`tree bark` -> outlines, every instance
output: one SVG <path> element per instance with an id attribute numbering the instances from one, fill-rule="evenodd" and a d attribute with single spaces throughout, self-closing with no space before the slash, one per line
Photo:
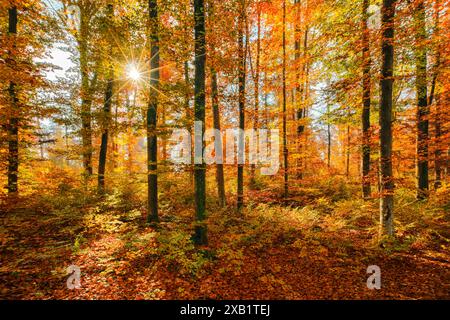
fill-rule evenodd
<path id="1" fill-rule="evenodd" d="M 255 98 L 254 120 L 254 124 L 253 126 L 255 133 L 257 132 L 259 125 L 259 112 L 260 96 L 259 98 L 260 92 L 260 68 L 261 34 L 261 10 L 259 4 L 257 4 L 257 30 L 256 53 L 256 67 L 254 81 L 255 85 L 254 100 Z M 256 165 L 252 163 L 251 168 L 251 180 L 250 184 L 253 188 L 256 182 L 255 181 Z M 258 134 L 257 133 L 255 140 L 258 145 Z"/>
<path id="2" fill-rule="evenodd" d="M 16 83 L 10 80 L 9 89 L 9 94 L 11 110 L 10 115 L 9 122 L 7 126 L 8 136 L 8 183 L 7 187 L 9 195 L 14 195 L 18 193 L 18 182 L 19 160 L 19 139 L 18 135 L 19 131 L 18 102 L 16 90 Z M 9 18 L 9 24 L 8 33 L 10 37 L 15 37 L 17 33 L 18 16 L 17 7 L 14 6 L 8 10 Z M 15 58 L 11 56 L 8 61 L 12 64 Z"/>
<path id="3" fill-rule="evenodd" d="M 416 84 L 417 106 L 417 188 L 417 198 L 422 199 L 426 198 L 429 190 L 429 170 L 428 166 L 429 140 L 429 112 L 427 88 L 427 51 L 425 42 L 426 38 L 425 15 L 425 8 L 423 0 L 418 2 L 415 13 L 416 27 Z"/>
<path id="4" fill-rule="evenodd" d="M 151 57 L 150 66 L 150 99 L 147 111 L 147 158 L 148 164 L 147 168 L 148 176 L 148 212 L 147 221 L 150 223 L 155 222 L 159 222 L 158 209 L 158 171 L 157 125 L 158 94 L 160 75 L 159 66 L 160 68 L 159 39 L 159 30 L 158 7 L 157 0 L 149 0 L 149 12 L 150 34 Z"/>
<path id="5" fill-rule="evenodd" d="M 195 154 L 196 161 L 194 170 L 195 182 L 196 221 L 194 240 L 195 244 L 200 245 L 207 245 L 207 229 L 204 221 L 206 217 L 206 210 L 205 206 L 206 198 L 206 166 L 203 157 L 204 144 L 203 140 L 205 124 L 205 75 L 206 53 L 205 24 L 204 0 L 194 0 L 194 17 L 195 25 L 194 29 L 195 37 L 195 101 L 194 105 L 195 121 L 202 124 L 201 132 L 196 132 L 195 136 L 196 152 L 200 144 L 202 153 L 201 155 Z M 198 161 L 199 156 L 201 161 Z"/>
<path id="6" fill-rule="evenodd" d="M 327 105 L 327 147 L 327 166 L 329 170 L 331 167 L 331 148 L 332 142 L 331 129 L 331 125 L 330 120 L 331 122 L 330 111 L 331 113 L 330 107 L 331 106 Z"/>
<path id="7" fill-rule="evenodd" d="M 284 168 L 284 197 L 287 198 L 289 194 L 289 175 L 288 171 L 289 169 L 288 156 L 287 133 L 287 106 L 286 83 L 286 65 L 287 61 L 286 50 L 286 1 L 284 0 L 283 3 L 283 34 L 282 38 L 283 46 L 283 57 L 282 76 L 283 86 L 282 90 L 283 98 L 283 146 Z"/>
<path id="8" fill-rule="evenodd" d="M 383 0 L 382 11 L 382 60 L 380 88 L 381 88 L 381 95 L 379 115 L 380 127 L 380 182 L 381 188 L 380 211 L 380 235 L 394 236 L 393 212 L 394 188 L 392 164 L 392 128 L 393 90 L 394 47 L 393 45 L 394 35 L 394 28 L 395 6 L 396 0 Z"/>
<path id="9" fill-rule="evenodd" d="M 238 74 L 239 98 L 238 96 L 239 108 L 239 128 L 241 129 L 238 140 L 238 161 L 237 184 L 237 209 L 241 210 L 244 204 L 244 165 L 239 156 L 245 152 L 245 138 L 243 135 L 243 130 L 245 130 L 245 101 L 246 79 L 246 57 L 244 47 L 244 32 L 246 20 L 246 9 L 245 0 L 240 0 L 241 5 L 238 24 L 238 60 L 239 67 Z"/>
<path id="10" fill-rule="evenodd" d="M 436 0 L 434 4 L 434 17 L 435 23 L 434 30 L 435 38 L 437 39 L 438 43 L 435 44 L 435 52 L 436 60 L 434 68 L 432 83 L 430 95 L 428 103 L 430 107 L 435 103 L 435 149 L 435 177 L 434 188 L 439 189 L 442 185 L 442 158 L 441 160 L 442 153 L 441 138 L 442 134 L 441 117 L 441 109 L 439 93 L 436 95 L 437 87 L 437 81 L 439 74 L 439 70 L 441 63 L 441 44 L 439 40 L 440 30 L 440 0 Z"/>
<path id="11" fill-rule="evenodd" d="M 350 151 L 351 138 L 350 133 L 351 135 L 350 127 L 351 126 L 347 125 L 347 129 L 346 136 L 347 134 L 346 151 L 346 174 L 347 180 L 350 176 L 350 163 L 351 149 Z"/>
<path id="12" fill-rule="evenodd" d="M 223 145 L 221 139 L 217 139 L 215 142 L 216 156 L 220 151 L 220 161 L 217 162 L 216 167 L 216 178 L 219 203 L 222 208 L 226 205 L 225 187 L 224 178 L 223 152 Z M 211 77 L 212 99 L 213 119 L 214 125 L 214 129 L 220 131 L 221 129 L 220 118 L 219 101 L 217 73 L 215 69 L 211 67 Z"/>
<path id="13" fill-rule="evenodd" d="M 211 72 L 211 91 L 212 105 L 213 121 L 214 129 L 220 132 L 221 128 L 219 102 L 218 79 L 218 75 L 215 67 L 214 66 L 216 59 L 216 51 L 213 43 L 210 45 L 211 51 L 212 61 L 210 62 L 211 66 L 210 70 Z M 219 204 L 222 208 L 226 205 L 225 186 L 224 176 L 224 172 L 223 141 L 216 137 L 215 141 L 216 167 L 216 180 Z M 209 5 L 209 18 L 212 25 L 214 25 L 213 21 L 215 17 L 214 16 L 214 4 L 212 1 Z"/>
<path id="14" fill-rule="evenodd" d="M 371 77 L 370 73 L 371 61 L 370 54 L 368 20 L 369 16 L 368 11 L 370 0 L 363 0 L 363 10 L 362 33 L 363 73 L 363 99 L 362 122 L 362 188 L 363 198 L 366 199 L 370 198 L 371 194 L 370 169 L 371 165 L 371 149 L 370 142 L 371 138 L 370 129 L 371 125 L 370 121 L 371 105 Z"/>
<path id="15" fill-rule="evenodd" d="M 297 66 L 296 78 L 296 82 L 295 95 L 296 93 L 295 101 L 297 109 L 297 119 L 298 123 L 297 130 L 297 142 L 298 146 L 297 150 L 298 154 L 297 167 L 297 178 L 302 180 L 303 176 L 303 145 L 302 136 L 304 132 L 304 126 L 303 121 L 304 117 L 303 92 L 303 84 L 305 69 L 305 61 L 302 62 L 302 67 Z M 295 0 L 296 19 L 295 32 L 295 41 L 294 45 L 295 49 L 295 59 L 298 65 L 301 57 L 301 27 L 300 29 L 301 21 L 301 5 L 300 0 Z"/>
<path id="16" fill-rule="evenodd" d="M 109 128 L 111 119 L 111 109 L 113 94 L 114 72 L 114 68 L 112 64 L 112 60 L 110 60 L 109 63 L 110 64 L 109 68 L 103 108 L 103 120 L 102 118 L 103 126 L 103 131 L 101 137 L 101 143 L 99 156 L 98 177 L 98 192 L 102 194 L 105 190 L 105 176 L 106 164 L 108 148 Z M 110 27 L 112 24 L 113 14 L 114 8 L 112 4 L 108 4 L 108 23 Z M 113 50 L 112 39 L 110 39 L 109 59 L 112 58 Z"/>
<path id="17" fill-rule="evenodd" d="M 92 159 L 92 153 L 93 149 L 92 140 L 92 127 L 91 123 L 92 119 L 91 111 L 92 101 L 92 84 L 89 77 L 88 49 L 89 37 L 89 14 L 86 8 L 80 6 L 80 31 L 78 39 L 78 43 L 80 58 L 81 88 L 81 115 L 82 129 L 81 127 L 83 164 L 85 178 L 89 177 L 93 174 Z"/>

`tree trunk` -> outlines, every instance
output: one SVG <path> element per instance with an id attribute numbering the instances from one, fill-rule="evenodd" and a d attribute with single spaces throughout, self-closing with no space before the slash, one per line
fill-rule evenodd
<path id="1" fill-rule="evenodd" d="M 327 105 L 327 118 L 328 116 L 327 123 L 327 166 L 329 170 L 331 167 L 331 146 L 332 142 L 331 131 L 331 126 L 330 121 L 331 121 L 330 117 L 330 113 L 331 111 L 329 105 Z"/>
<path id="2" fill-rule="evenodd" d="M 348 126 L 347 124 L 347 133 L 346 152 L 346 174 L 347 180 L 350 176 L 350 154 L 351 156 L 350 149 L 351 138 L 350 133 L 351 133 L 349 124 Z"/>
<path id="3" fill-rule="evenodd" d="M 108 146 L 109 130 L 111 114 L 111 109 L 113 93 L 114 74 L 114 70 L 111 59 L 109 62 L 109 71 L 105 93 L 105 97 L 103 111 L 103 130 L 101 138 L 101 142 L 99 158 L 98 175 L 98 193 L 104 193 L 105 189 L 105 173 L 107 156 Z M 114 9 L 112 4 L 108 4 L 108 17 L 110 26 L 112 25 L 113 11 Z M 109 57 L 112 58 L 113 52 L 112 42 L 110 42 Z"/>
<path id="4" fill-rule="evenodd" d="M 218 194 L 219 202 L 220 206 L 223 207 L 226 205 L 225 189 L 224 182 L 224 176 L 223 153 L 223 145 L 221 139 L 216 139 L 215 142 L 216 156 L 219 152 L 221 156 L 219 160 L 216 165 L 216 178 Z M 214 68 L 211 68 L 211 77 L 212 99 L 213 119 L 214 125 L 214 129 L 219 131 L 221 130 L 220 119 L 219 101 L 217 73 Z"/>
<path id="5" fill-rule="evenodd" d="M 289 175 L 288 171 L 289 169 L 288 156 L 287 133 L 287 107 L 286 84 L 286 65 L 287 61 L 286 50 L 286 1 L 283 1 L 283 34 L 282 38 L 283 44 L 283 65 L 282 76 L 283 86 L 282 90 L 283 98 L 283 146 L 284 168 L 284 197 L 287 198 L 289 194 Z"/>
<path id="6" fill-rule="evenodd" d="M 264 92 L 264 115 L 263 120 L 264 124 L 264 128 L 268 130 L 269 128 L 270 121 L 270 117 L 269 102 L 268 103 L 269 96 L 265 89 Z M 264 89 L 267 85 L 267 80 L 268 82 L 267 76 L 267 72 L 264 73 L 263 84 Z"/>
<path id="7" fill-rule="evenodd" d="M 10 81 L 9 88 L 9 94 L 11 110 L 10 115 L 9 122 L 7 126 L 8 136 L 8 183 L 7 187 L 9 195 L 14 195 L 18 193 L 18 181 L 19 159 L 19 145 L 18 128 L 19 124 L 18 113 L 19 113 L 18 106 L 18 101 L 16 91 L 16 84 L 12 81 Z M 9 26 L 8 33 L 10 37 L 15 37 L 17 33 L 18 16 L 17 7 L 14 6 L 8 10 L 9 16 Z M 10 62 L 12 63 L 15 57 L 10 57 Z"/>
<path id="8" fill-rule="evenodd" d="M 394 51 L 393 41 L 394 37 L 395 0 L 383 0 L 382 13 L 382 60 L 380 88 L 381 88 L 381 95 L 379 115 L 380 127 L 380 171 L 381 179 L 380 224 L 380 235 L 394 236 L 393 212 L 394 188 L 392 164 L 392 133 L 393 83 Z"/>
<path id="9" fill-rule="evenodd" d="M 213 43 L 211 46 L 211 54 L 212 58 L 210 72 L 211 70 L 211 85 L 212 105 L 213 119 L 214 129 L 220 132 L 221 128 L 220 115 L 219 102 L 218 81 L 218 77 L 217 72 L 214 66 L 216 59 L 216 51 Z M 217 189 L 219 201 L 219 205 L 223 208 L 226 204 L 224 173 L 223 141 L 216 136 L 215 140 L 216 168 L 216 177 Z M 209 18 L 213 25 L 214 13 L 214 4 L 212 1 L 209 5 Z"/>
<path id="10" fill-rule="evenodd" d="M 260 62 L 261 40 L 261 10 L 259 5 L 257 3 L 257 38 L 256 47 L 257 45 L 256 52 L 256 68 L 254 81 L 255 85 L 255 89 L 254 96 L 255 100 L 254 121 L 254 125 L 253 127 L 255 132 L 257 132 L 259 125 L 259 112 L 260 96 L 259 98 L 260 92 Z M 251 168 L 251 180 L 250 185 L 255 188 L 255 177 L 256 165 L 252 163 Z M 259 143 L 258 134 L 255 139 L 257 144 Z"/>
<path id="11" fill-rule="evenodd" d="M 205 24 L 204 0 L 194 0 L 194 15 L 195 25 L 194 29 L 195 35 L 195 104 L 194 109 L 195 117 L 195 121 L 202 124 L 201 132 L 195 132 L 195 141 L 196 147 L 194 176 L 195 176 L 196 223 L 194 241 L 198 245 L 207 245 L 207 229 L 204 221 L 206 217 L 206 210 L 205 206 L 206 198 L 206 166 L 203 157 L 204 143 L 203 139 L 205 126 L 205 75 L 206 53 Z M 197 150 L 201 150 L 201 155 L 197 154 Z M 201 157 L 200 161 L 197 160 Z"/>
<path id="12" fill-rule="evenodd" d="M 245 5 L 245 0 L 241 0 L 241 12 L 239 16 L 238 29 L 238 58 L 239 68 L 238 72 L 239 92 L 239 128 L 241 129 L 238 140 L 238 161 L 237 184 L 237 209 L 241 210 L 244 204 L 244 163 L 242 163 L 242 158 L 241 154 L 243 155 L 245 151 L 245 139 L 243 131 L 245 128 L 245 101 L 246 79 L 246 56 L 244 50 L 244 32 L 246 20 Z"/>
<path id="13" fill-rule="evenodd" d="M 369 17 L 368 11 L 370 0 L 363 0 L 363 15 L 362 28 L 363 74 L 363 99 L 362 122 L 362 188 L 363 198 L 366 199 L 370 198 L 371 194 L 370 169 L 371 165 L 371 148 L 370 143 L 371 137 L 370 133 L 371 93 L 371 80 L 370 69 L 371 63 L 369 41 L 368 17 Z"/>
<path id="14" fill-rule="evenodd" d="M 297 142 L 298 146 L 297 150 L 298 154 L 297 167 L 297 178 L 302 180 L 303 176 L 303 160 L 303 146 L 302 135 L 304 131 L 304 126 L 303 121 L 304 117 L 303 92 L 303 87 L 304 71 L 305 61 L 302 62 L 302 67 L 297 66 L 296 79 L 296 85 L 295 92 L 296 94 L 295 101 L 297 109 L 297 119 L 298 123 L 297 130 Z M 298 65 L 301 57 L 301 32 L 300 28 L 301 22 L 301 11 L 300 7 L 301 5 L 300 0 L 295 0 L 296 19 L 295 32 L 295 59 Z"/>
<path id="15" fill-rule="evenodd" d="M 441 138 L 442 134 L 441 119 L 441 110 L 439 93 L 436 95 L 437 87 L 437 81 L 439 73 L 439 69 L 441 64 L 441 45 L 439 41 L 440 29 L 440 0 L 436 0 L 434 4 L 434 18 L 435 22 L 434 31 L 435 37 L 438 42 L 435 46 L 435 54 L 436 58 L 433 75 L 431 90 L 429 99 L 428 104 L 430 108 L 435 100 L 435 170 L 435 177 L 434 188 L 439 189 L 442 185 L 442 161 L 441 157 L 442 155 Z"/>
<path id="16" fill-rule="evenodd" d="M 158 209 L 158 176 L 157 171 L 158 167 L 157 163 L 158 159 L 157 136 L 157 121 L 158 93 L 160 74 L 159 68 L 160 66 L 159 43 L 159 25 L 157 0 L 149 0 L 149 12 L 150 34 L 151 57 L 150 64 L 150 96 L 149 105 L 147 111 L 147 157 L 148 165 L 147 169 L 148 173 L 148 213 L 147 220 L 149 223 L 154 222 L 159 222 Z"/>
<path id="17" fill-rule="evenodd" d="M 111 112 L 111 108 L 113 92 L 113 71 L 111 70 L 111 74 L 106 87 L 103 114 L 104 127 L 101 138 L 101 143 L 99 156 L 98 179 L 98 191 L 102 194 L 105 190 L 105 173 L 107 156 L 108 146 L 109 128 Z"/>
<path id="18" fill-rule="evenodd" d="M 186 88 L 184 105 L 185 103 L 186 120 L 187 118 L 186 125 L 187 123 L 186 128 L 190 135 L 191 138 L 192 136 L 192 125 L 190 120 L 192 119 L 190 110 L 191 90 L 191 83 L 189 75 L 189 65 L 188 61 L 184 61 L 184 79 Z M 193 184 L 195 184 L 195 181 L 194 172 L 190 166 L 189 169 L 190 178 Z M 194 164 L 194 151 L 191 144 L 190 164 Z"/>
<path id="19" fill-rule="evenodd" d="M 416 26 L 416 77 L 417 111 L 417 174 L 418 182 L 417 199 L 423 199 L 427 197 L 429 186 L 428 166 L 429 122 L 428 118 L 429 114 L 427 87 L 427 51 L 425 45 L 426 38 L 425 15 L 425 9 L 424 2 L 420 1 L 417 5 L 415 14 Z"/>
<path id="20" fill-rule="evenodd" d="M 91 123 L 92 117 L 91 112 L 92 100 L 91 85 L 89 75 L 88 50 L 89 26 L 89 18 L 85 8 L 81 7 L 80 10 L 80 34 L 78 40 L 80 59 L 81 87 L 81 113 L 82 129 L 81 127 L 83 164 L 85 179 L 92 175 L 93 171 L 92 162 L 92 127 Z"/>
<path id="21" fill-rule="evenodd" d="M 303 119 L 306 120 L 309 116 L 309 109 L 310 85 L 309 75 L 310 69 L 310 62 L 308 56 L 308 49 L 309 27 L 307 24 L 304 34 L 304 55 L 305 63 L 304 70 L 305 68 L 304 75 L 305 78 L 304 83 L 304 87 L 303 108 Z M 304 159 L 308 158 L 307 157 L 309 144 L 309 133 L 307 129 L 307 122 L 303 126 L 303 146 Z M 309 162 L 307 161 L 303 161 L 302 172 L 302 178 L 307 171 Z"/>

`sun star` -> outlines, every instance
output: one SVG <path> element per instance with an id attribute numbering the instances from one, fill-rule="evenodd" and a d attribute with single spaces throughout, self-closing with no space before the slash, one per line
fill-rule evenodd
<path id="1" fill-rule="evenodd" d="M 129 78 L 134 81 L 137 81 L 141 79 L 141 74 L 134 64 L 131 64 L 128 71 L 128 78 Z"/>

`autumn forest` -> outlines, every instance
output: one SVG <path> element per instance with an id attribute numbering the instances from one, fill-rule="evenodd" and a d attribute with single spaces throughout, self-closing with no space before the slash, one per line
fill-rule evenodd
<path id="1" fill-rule="evenodd" d="M 441 0 L 0 0 L 0 299 L 5 300 L 98 300 L 375 300 L 450 299 L 450 67 L 450 1 Z"/>

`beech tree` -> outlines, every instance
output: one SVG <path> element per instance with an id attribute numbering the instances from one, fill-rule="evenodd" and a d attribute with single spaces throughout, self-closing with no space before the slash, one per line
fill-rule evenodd
<path id="1" fill-rule="evenodd" d="M 394 212 L 394 187 L 392 163 L 392 145 L 393 141 L 392 130 L 393 94 L 394 46 L 393 42 L 394 38 L 394 26 L 395 8 L 396 0 L 383 0 L 382 11 L 382 49 L 381 79 L 380 81 L 381 93 L 379 117 L 380 127 L 380 173 L 381 177 L 380 220 L 380 234 L 390 236 L 394 236 L 394 224 L 393 220 Z"/>
<path id="2" fill-rule="evenodd" d="M 244 35 L 247 21 L 246 6 L 246 0 L 239 0 L 238 33 L 237 39 L 238 43 L 238 86 L 239 94 L 238 92 L 239 114 L 239 128 L 240 130 L 238 138 L 238 151 L 237 180 L 237 210 L 242 210 L 244 203 L 244 164 L 243 162 L 245 150 L 245 137 L 243 136 L 245 128 L 245 111 L 246 77 L 246 56 Z"/>
<path id="3" fill-rule="evenodd" d="M 150 37 L 150 89 L 149 96 L 150 98 L 147 110 L 146 120 L 147 126 L 147 154 L 148 194 L 148 222 L 159 222 L 158 209 L 158 166 L 157 125 L 158 115 L 157 117 L 160 72 L 159 32 L 158 4 L 156 0 L 149 0 L 149 15 Z"/>
<path id="4" fill-rule="evenodd" d="M 7 186 L 9 194 L 16 194 L 18 190 L 19 155 L 19 124 L 18 113 L 19 115 L 18 106 L 18 101 L 16 89 L 16 83 L 11 79 L 9 84 L 10 114 L 9 122 L 7 126 L 8 130 L 8 186 Z M 9 17 L 8 34 L 15 42 L 14 37 L 17 33 L 18 15 L 17 6 L 9 7 L 8 13 Z M 13 54 L 10 52 L 9 62 L 12 68 L 15 62 Z"/>
<path id="5" fill-rule="evenodd" d="M 371 193 L 370 173 L 371 163 L 370 133 L 371 97 L 371 78 L 370 71 L 371 63 L 369 41 L 368 16 L 369 0 L 363 0 L 362 18 L 362 32 L 363 76 L 363 100 L 362 123 L 362 178 L 362 183 L 363 197 L 366 199 L 370 197 Z"/>
<path id="6" fill-rule="evenodd" d="M 194 240 L 197 245 L 203 245 L 207 244 L 207 229 L 204 221 L 206 217 L 206 166 L 203 157 L 204 144 L 203 139 L 205 127 L 205 96 L 206 74 L 205 70 L 206 60 L 205 20 L 205 9 L 203 0 L 194 0 L 194 17 L 195 25 L 194 29 L 195 37 L 195 111 L 195 121 L 202 123 L 201 132 L 195 132 L 195 169 L 194 173 L 195 177 L 195 193 L 196 215 L 196 223 Z"/>
<path id="7" fill-rule="evenodd" d="M 416 84 L 417 106 L 417 159 L 418 191 L 417 195 L 418 199 L 426 198 L 429 187 L 428 157 L 429 155 L 429 115 L 428 96 L 427 89 L 428 85 L 427 80 L 427 50 L 424 42 L 427 38 L 425 24 L 425 9 L 423 1 L 418 1 L 415 11 L 416 43 L 416 48 L 415 52 L 416 60 Z"/>
<path id="8" fill-rule="evenodd" d="M 114 78 L 114 66 L 112 61 L 113 51 L 113 39 L 111 39 L 111 36 L 106 36 L 109 40 L 109 61 L 107 62 L 108 66 L 107 85 L 106 85 L 104 102 L 102 123 L 103 131 L 101 137 L 101 142 L 99 158 L 98 175 L 98 188 L 100 193 L 103 193 L 105 189 L 105 173 L 107 156 L 108 148 L 109 128 L 111 120 L 111 108 L 113 96 Z M 112 23 L 114 12 L 114 7 L 112 3 L 107 4 L 107 21 L 106 25 L 107 29 L 107 34 L 111 34 L 112 32 L 113 23 Z"/>

